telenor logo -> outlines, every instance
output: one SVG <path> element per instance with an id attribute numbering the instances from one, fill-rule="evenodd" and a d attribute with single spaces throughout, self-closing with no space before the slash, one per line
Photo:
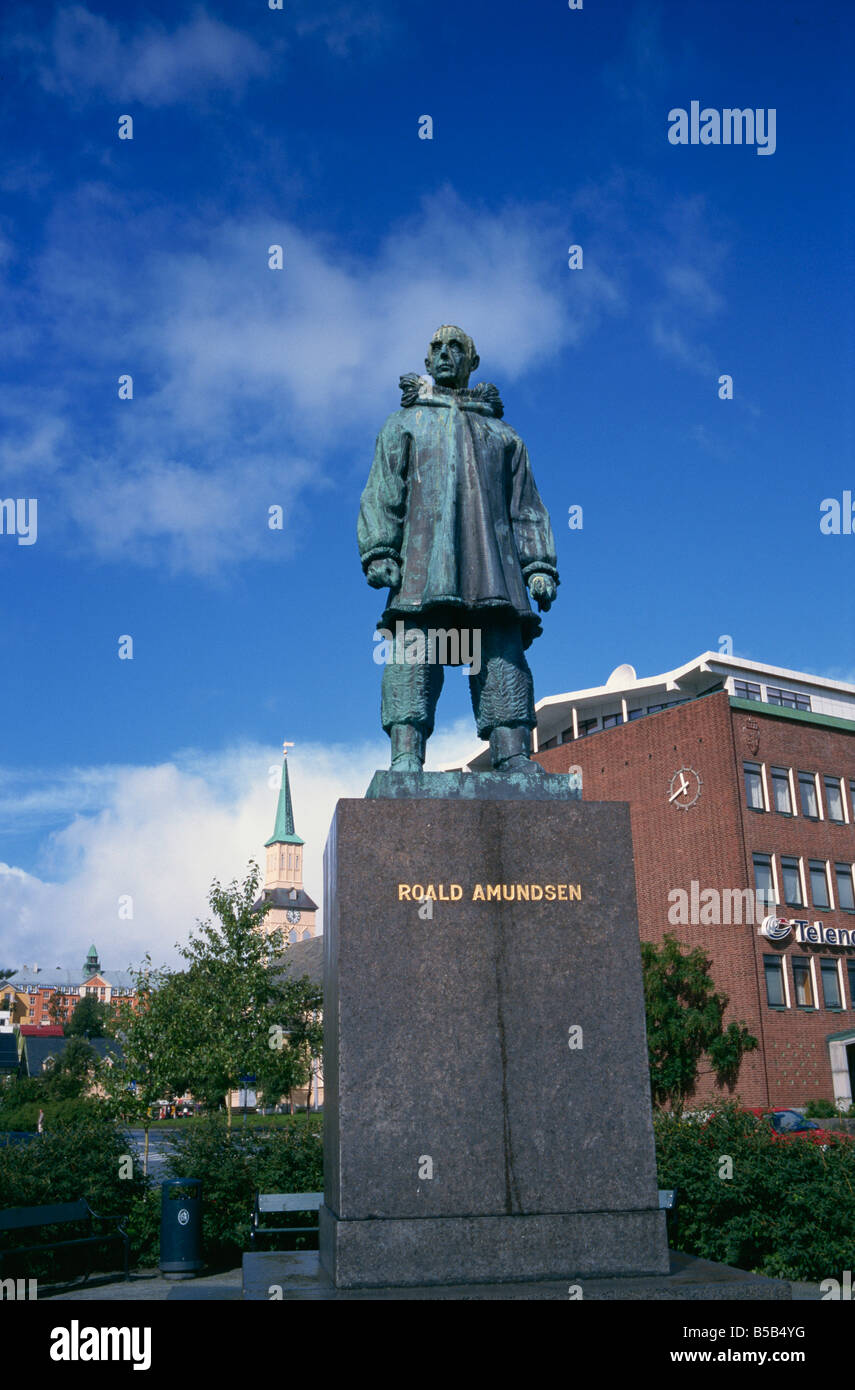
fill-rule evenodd
<path id="1" fill-rule="evenodd" d="M 771 915 L 765 917 L 758 932 L 771 940 L 784 940 L 790 933 L 793 925 L 790 921 Z"/>
<path id="2" fill-rule="evenodd" d="M 50 1355 L 54 1361 L 133 1361 L 133 1370 L 148 1370 L 151 1365 L 151 1328 L 112 1327 L 102 1328 L 85 1326 L 81 1328 L 78 1320 L 72 1320 L 69 1328 L 59 1327 L 52 1329 Z"/>

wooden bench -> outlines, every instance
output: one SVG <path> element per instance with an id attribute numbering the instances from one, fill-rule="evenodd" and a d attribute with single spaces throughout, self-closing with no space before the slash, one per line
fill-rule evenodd
<path id="1" fill-rule="evenodd" d="M 91 1246 L 113 1242 L 121 1242 L 123 1247 L 123 1267 L 125 1279 L 129 1279 L 129 1236 L 119 1224 L 121 1217 L 105 1217 L 93 1212 L 86 1199 L 82 1198 L 75 1202 L 12 1208 L 0 1212 L 0 1232 L 27 1230 L 87 1223 L 89 1235 L 47 1241 L 33 1245 L 0 1250 L 0 1270 L 6 1258 L 73 1246 Z M 94 1221 L 115 1222 L 117 1230 L 101 1233 L 94 1233 Z M 86 1278 L 91 1271 L 91 1258 L 87 1268 Z"/>
<path id="2" fill-rule="evenodd" d="M 319 1225 L 303 1226 L 270 1227 L 260 1223 L 260 1216 L 273 1213 L 293 1212 L 297 1213 L 318 1211 L 323 1201 L 323 1193 L 269 1194 L 256 1193 L 250 1237 L 251 1247 L 255 1250 L 257 1238 L 267 1235 L 290 1235 L 313 1234 L 317 1235 Z"/>

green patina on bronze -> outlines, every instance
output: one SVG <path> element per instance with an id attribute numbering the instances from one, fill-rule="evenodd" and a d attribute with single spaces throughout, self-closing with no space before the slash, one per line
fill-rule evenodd
<path id="1" fill-rule="evenodd" d="M 358 542 L 364 571 L 371 586 L 390 590 L 379 626 L 390 628 L 403 621 L 407 630 L 466 629 L 480 633 L 481 669 L 469 677 L 478 734 L 490 742 L 493 767 L 509 773 L 530 767 L 530 732 L 535 724 L 533 684 L 524 652 L 543 628 L 529 601 L 530 594 L 541 612 L 550 609 L 559 583 L 552 527 L 534 481 L 526 447 L 519 435 L 505 421 L 497 387 L 487 382 L 469 389 L 469 378 L 480 362 L 471 338 L 457 327 L 445 325 L 432 337 L 425 363 L 432 379 L 409 374 L 401 378 L 402 405 L 382 427 L 359 511 Z M 392 741 L 392 770 L 420 771 L 443 680 L 443 665 L 392 660 L 383 675 L 382 722 Z"/>

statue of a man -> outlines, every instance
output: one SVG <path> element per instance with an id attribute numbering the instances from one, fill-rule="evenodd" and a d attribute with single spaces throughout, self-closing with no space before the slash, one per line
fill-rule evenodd
<path id="1" fill-rule="evenodd" d="M 469 376 L 480 364 L 472 339 L 457 327 L 444 325 L 432 336 L 425 363 L 432 380 L 411 375 L 401 377 L 402 407 L 389 417 L 378 435 L 374 460 L 361 502 L 358 530 L 360 555 L 368 584 L 391 591 L 379 626 L 423 634 L 426 659 L 414 662 L 399 657 L 385 665 L 382 687 L 382 725 L 391 738 L 392 770 L 421 771 L 443 681 L 444 666 L 428 659 L 437 649 L 427 641 L 429 630 L 469 629 L 480 633 L 480 662 L 471 664 L 470 689 L 479 737 L 489 739 L 493 768 L 507 770 L 528 766 L 535 718 L 532 675 L 523 653 L 542 629 L 525 588 L 543 612 L 551 607 L 559 583 L 553 535 L 547 512 L 534 483 L 526 447 L 517 433 L 502 420 L 503 408 L 495 385 L 481 384 L 468 389 Z"/>

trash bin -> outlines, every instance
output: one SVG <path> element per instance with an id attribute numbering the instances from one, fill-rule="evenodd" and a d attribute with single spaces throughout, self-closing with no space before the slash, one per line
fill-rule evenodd
<path id="1" fill-rule="evenodd" d="M 201 1246 L 201 1180 L 197 1179 L 166 1180 L 162 1184 L 162 1202 L 159 1268 L 166 1279 L 192 1278 L 202 1269 Z"/>

